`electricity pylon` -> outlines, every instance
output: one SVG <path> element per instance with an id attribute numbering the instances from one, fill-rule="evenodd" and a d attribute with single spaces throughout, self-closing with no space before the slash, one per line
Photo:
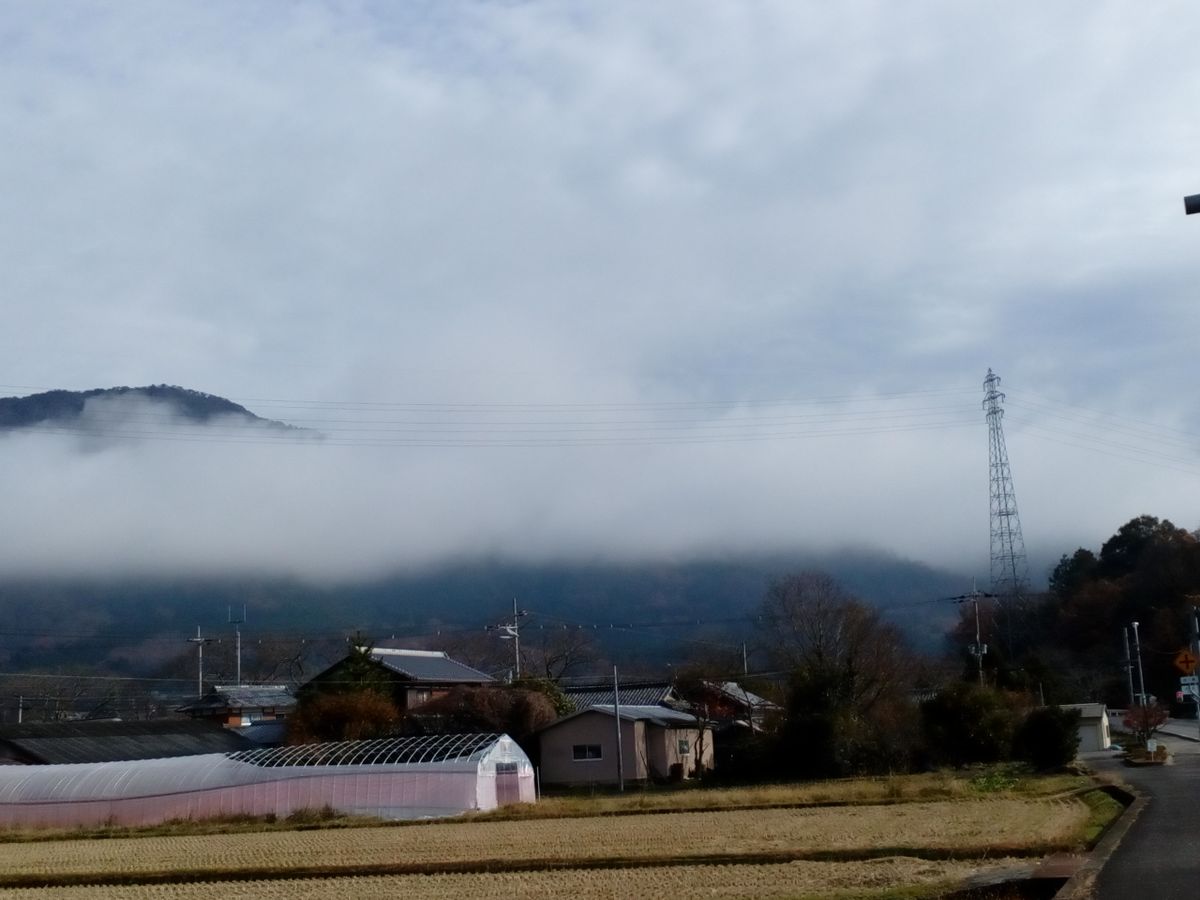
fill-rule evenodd
<path id="1" fill-rule="evenodd" d="M 983 406 L 989 431 L 990 509 L 990 562 L 991 592 L 999 598 L 998 612 L 1005 649 L 1012 655 L 1015 620 L 1028 589 L 1028 566 L 1002 424 L 1004 394 L 999 390 L 1000 378 L 990 368 L 983 383 L 985 394 Z"/>

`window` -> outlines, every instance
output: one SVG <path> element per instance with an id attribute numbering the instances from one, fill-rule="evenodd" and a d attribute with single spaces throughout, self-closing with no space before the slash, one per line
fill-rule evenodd
<path id="1" fill-rule="evenodd" d="M 681 756 L 687 756 L 690 752 L 690 740 L 682 738 L 678 740 L 678 754 Z"/>
<path id="2" fill-rule="evenodd" d="M 573 759 L 577 761 L 602 759 L 601 745 L 597 744 L 578 744 L 573 746 Z"/>

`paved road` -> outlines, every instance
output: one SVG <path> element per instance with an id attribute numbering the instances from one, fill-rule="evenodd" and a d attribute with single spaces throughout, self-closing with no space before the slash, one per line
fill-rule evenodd
<path id="1" fill-rule="evenodd" d="M 1149 801 L 1101 872 L 1096 883 L 1096 900 L 1177 900 L 1196 900 L 1200 895 L 1200 743 L 1160 734 L 1160 739 L 1174 755 L 1174 764 L 1160 767 L 1131 768 L 1121 765 L 1119 760 L 1088 760 L 1096 768 L 1117 772 L 1126 782 L 1135 786 Z M 1180 733 L 1196 735 L 1196 721 L 1177 725 Z"/>

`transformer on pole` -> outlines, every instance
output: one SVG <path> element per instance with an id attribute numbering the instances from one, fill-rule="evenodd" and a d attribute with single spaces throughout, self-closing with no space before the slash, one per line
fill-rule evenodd
<path id="1" fill-rule="evenodd" d="M 1001 634 L 1010 655 L 1013 649 L 1014 631 L 1022 600 L 1028 591 L 1028 566 L 1002 424 L 1004 394 L 999 390 L 1000 378 L 990 368 L 983 383 L 985 394 L 983 403 L 989 434 L 990 508 L 990 571 L 992 591 L 999 599 L 997 610 Z"/>

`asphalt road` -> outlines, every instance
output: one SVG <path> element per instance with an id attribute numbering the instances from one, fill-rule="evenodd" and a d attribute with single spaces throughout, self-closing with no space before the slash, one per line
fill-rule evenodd
<path id="1" fill-rule="evenodd" d="M 1191 900 L 1200 897 L 1200 743 L 1160 734 L 1160 739 L 1174 756 L 1174 765 L 1138 768 L 1125 767 L 1116 759 L 1088 760 L 1094 768 L 1113 771 L 1150 800 L 1101 871 L 1095 885 L 1095 897 L 1099 900 Z M 1188 735 L 1197 734 L 1197 722 L 1191 721 L 1171 726 Z"/>

